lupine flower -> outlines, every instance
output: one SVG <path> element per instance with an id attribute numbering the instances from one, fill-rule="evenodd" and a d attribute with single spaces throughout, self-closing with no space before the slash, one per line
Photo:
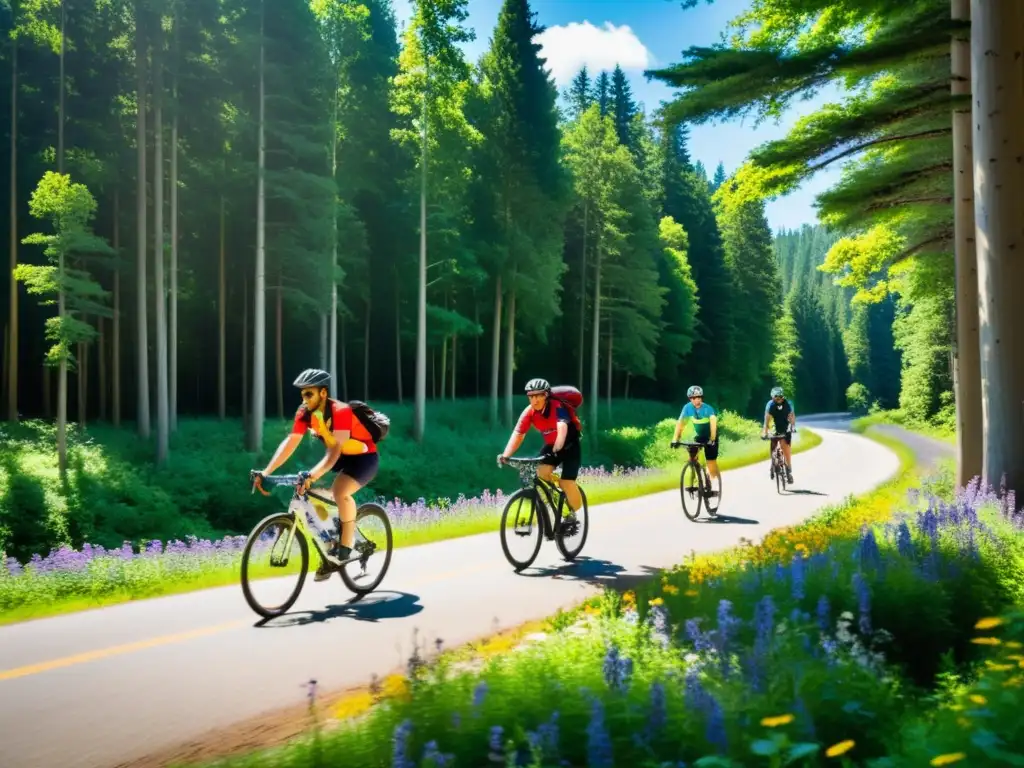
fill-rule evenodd
<path id="1" fill-rule="evenodd" d="M 409 736 L 412 730 L 412 721 L 408 719 L 397 726 L 393 735 L 393 747 L 392 768 L 414 768 L 415 764 L 408 758 L 408 742 Z"/>
<path id="2" fill-rule="evenodd" d="M 734 629 L 740 622 L 732 613 L 732 602 L 723 598 L 719 603 L 717 614 L 718 627 L 715 636 L 715 647 L 718 654 L 721 667 L 724 676 L 728 676 L 730 670 L 729 647 L 729 641 Z"/>
<path id="3" fill-rule="evenodd" d="M 612 642 L 607 649 L 603 665 L 603 672 L 606 683 L 611 689 L 621 691 L 627 689 L 633 670 L 633 661 L 628 657 L 623 656 L 616 644 Z"/>
<path id="4" fill-rule="evenodd" d="M 914 559 L 914 549 L 913 542 L 910 530 L 906 520 L 901 520 L 897 528 L 897 548 L 900 555 L 909 559 Z"/>
<path id="5" fill-rule="evenodd" d="M 866 636 L 870 634 L 871 629 L 870 614 L 870 592 L 867 583 L 861 573 L 855 573 L 853 577 L 853 585 L 858 599 L 859 615 L 859 628 L 862 634 Z"/>
<path id="6" fill-rule="evenodd" d="M 435 768 L 443 768 L 453 756 L 442 754 L 439 750 L 436 740 L 432 740 L 425 745 L 423 760 L 429 765 L 437 766 Z"/>
<path id="7" fill-rule="evenodd" d="M 693 643 L 695 649 L 698 653 L 709 650 L 714 646 L 708 634 L 701 632 L 699 626 L 700 618 L 696 619 L 688 619 L 685 623 L 686 632 L 688 636 Z"/>
<path id="8" fill-rule="evenodd" d="M 492 753 L 499 755 L 502 753 L 503 747 L 502 739 L 504 732 L 503 726 L 492 726 L 490 730 L 489 743 L 489 748 Z"/>
<path id="9" fill-rule="evenodd" d="M 665 724 L 667 720 L 665 688 L 661 682 L 657 681 L 651 684 L 650 693 L 650 710 L 649 725 L 652 731 L 659 731 Z"/>
<path id="10" fill-rule="evenodd" d="M 602 702 L 595 697 L 592 702 L 591 718 L 586 731 L 587 735 L 587 764 L 589 768 L 612 768 L 614 764 L 611 741 L 604 722 L 604 708 Z"/>
<path id="11" fill-rule="evenodd" d="M 793 556 L 791 570 L 791 590 L 793 599 L 798 601 L 803 599 L 805 586 L 805 564 L 802 552 L 798 552 Z"/>
<path id="12" fill-rule="evenodd" d="M 482 704 L 488 690 L 488 685 L 485 680 L 481 680 L 474 688 L 473 699 L 473 708 L 478 709 Z"/>
<path id="13" fill-rule="evenodd" d="M 823 594 L 819 599 L 817 605 L 817 617 L 818 625 L 822 632 L 827 632 L 831 624 L 830 619 L 830 608 L 828 598 Z"/>

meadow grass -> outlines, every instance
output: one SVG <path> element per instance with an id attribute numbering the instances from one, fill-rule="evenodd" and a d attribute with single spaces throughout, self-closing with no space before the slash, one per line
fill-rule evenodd
<path id="1" fill-rule="evenodd" d="M 158 540 L 148 542 L 137 554 L 128 543 L 113 551 L 85 544 L 80 551 L 63 546 L 44 558 L 37 555 L 24 565 L 12 559 L 0 571 L 0 625 L 108 606 L 138 600 L 239 584 L 241 552 L 245 536 L 229 536 L 215 542 L 191 536 L 187 541 L 173 540 L 165 546 Z M 394 530 L 394 548 L 424 545 L 432 542 L 498 531 L 506 496 L 500 491 L 471 498 L 444 499 L 430 506 L 422 498 L 412 505 L 395 500 L 385 503 Z M 595 466 L 582 470 L 579 483 L 587 491 L 589 507 L 599 516 L 602 505 L 676 488 L 679 472 L 663 467 L 604 470 Z M 719 465 L 725 471 L 765 460 L 768 448 L 761 440 L 746 438 L 723 445 Z M 648 447 L 649 461 L 664 461 L 660 454 L 667 453 L 681 463 L 680 454 L 666 447 L 670 437 L 671 421 L 658 429 L 659 445 Z M 793 453 L 806 451 L 820 444 L 821 436 L 806 428 L 795 435 Z M 282 575 L 265 570 L 254 578 Z M 317 567 L 314 553 L 310 567 Z M 268 505 L 261 517 L 273 509 Z"/>
<path id="2" fill-rule="evenodd" d="M 902 466 L 895 477 L 876 491 L 831 507 L 803 524 L 773 531 L 761 542 L 723 553 L 697 556 L 626 595 L 611 591 L 549 622 L 547 638 L 485 660 L 481 669 L 466 669 L 452 653 L 427 666 L 414 654 L 408 671 L 338 703 L 332 714 L 346 722 L 281 748 L 216 762 L 234 768 L 262 766 L 474 766 L 489 763 L 533 766 L 825 766 L 1016 765 L 1024 743 L 1019 717 L 1024 676 L 1024 613 L 1019 612 L 1024 545 L 1020 542 L 1021 521 L 1010 499 L 973 485 L 954 491 L 948 468 L 924 480 L 916 476 L 910 451 L 896 443 Z"/>

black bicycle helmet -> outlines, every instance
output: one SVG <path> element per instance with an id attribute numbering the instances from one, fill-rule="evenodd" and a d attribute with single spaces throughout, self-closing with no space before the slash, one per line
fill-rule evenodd
<path id="1" fill-rule="evenodd" d="M 311 368 L 303 371 L 295 380 L 292 385 L 298 388 L 313 387 L 319 388 L 322 387 L 328 387 L 331 379 L 329 372 L 319 369 Z"/>

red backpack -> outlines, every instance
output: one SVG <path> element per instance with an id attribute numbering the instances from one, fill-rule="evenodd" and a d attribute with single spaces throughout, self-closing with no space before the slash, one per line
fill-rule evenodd
<path id="1" fill-rule="evenodd" d="M 576 411 L 582 404 L 584 399 L 582 394 L 577 388 L 566 385 L 553 387 L 551 388 L 550 397 L 563 405 L 569 410 L 572 421 L 579 433 L 582 434 L 582 425 L 577 415 Z"/>

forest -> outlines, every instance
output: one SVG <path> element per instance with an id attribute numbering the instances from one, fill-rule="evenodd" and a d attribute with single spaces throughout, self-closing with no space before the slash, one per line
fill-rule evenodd
<path id="1" fill-rule="evenodd" d="M 173 467 L 172 450 L 201 451 L 195 439 L 213 419 L 235 425 L 236 450 L 263 454 L 280 439 L 278 423 L 295 412 L 292 377 L 307 366 L 330 370 L 336 395 L 414 411 L 391 440 L 429 441 L 437 404 L 462 402 L 484 430 L 509 427 L 526 379 L 538 375 L 582 389 L 586 430 L 598 436 L 618 401 L 660 401 L 672 417 L 691 383 L 701 383 L 715 407 L 758 419 L 770 385 L 784 385 L 799 412 L 899 408 L 914 419 L 952 422 L 953 269 L 948 255 L 950 219 L 934 205 L 909 224 L 934 235 L 880 280 L 886 258 L 907 249 L 907 234 L 872 219 L 883 191 L 868 160 L 850 162 L 840 185 L 819 199 L 820 223 L 773 234 L 765 217 L 765 202 L 844 154 L 820 143 L 839 118 L 835 104 L 797 123 L 788 139 L 765 145 L 730 176 L 716 158 L 691 158 L 687 126 L 750 108 L 711 86 L 717 64 L 711 52 L 691 51 L 691 62 L 650 74 L 685 89 L 677 101 L 651 109 L 636 102 L 624 70 L 579 73 L 560 94 L 533 39 L 541 29 L 527 0 L 505 0 L 485 54 L 469 62 L 459 45 L 472 38 L 465 0 L 420 0 L 403 30 L 388 0 L 221 0 L 200 4 L 168 0 L 21 0 L 0 6 L 3 66 L 11 81 L 0 100 L 11 156 L 5 228 L 11 249 L 3 296 L 3 410 L 9 423 L 53 423 L 60 475 L 67 477 L 67 422 L 83 440 L 89 426 L 103 424 L 135 461 Z M 846 108 L 876 111 L 900 95 L 900 76 L 920 88 L 943 62 L 938 58 L 877 79 Z M 909 152 L 951 152 L 942 132 L 915 149 L 886 149 L 890 175 L 923 160 Z M 914 119 L 940 119 L 934 106 Z"/>

